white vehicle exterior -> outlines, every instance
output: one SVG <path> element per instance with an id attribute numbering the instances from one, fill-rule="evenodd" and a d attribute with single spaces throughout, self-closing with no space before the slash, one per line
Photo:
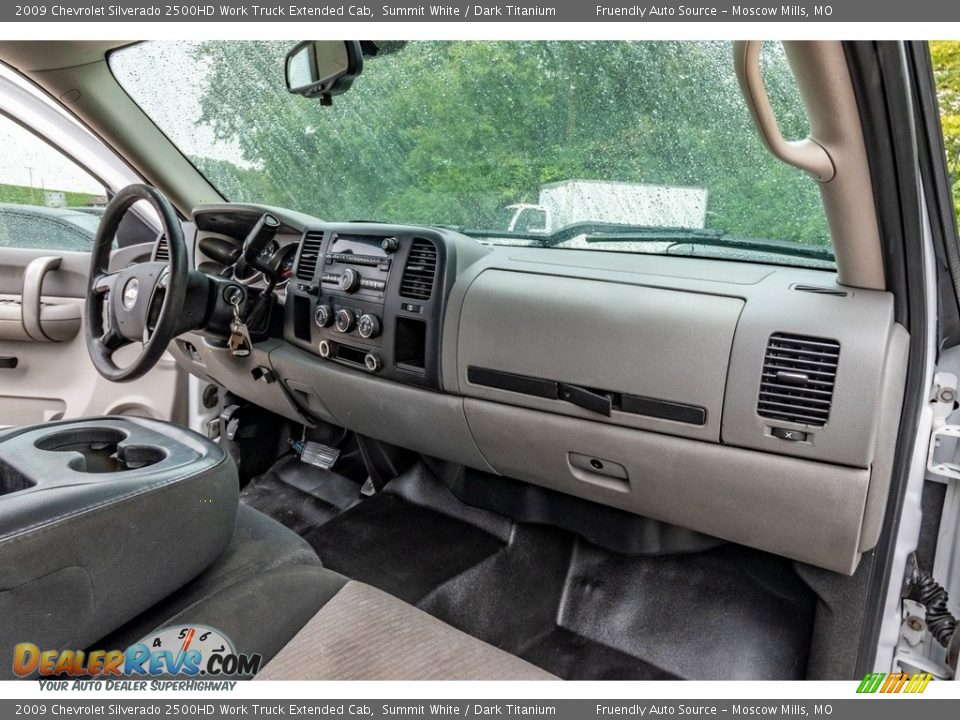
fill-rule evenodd
<path id="1" fill-rule="evenodd" d="M 513 213 L 508 230 L 549 233 L 577 222 L 593 222 L 656 227 L 705 228 L 708 191 L 702 188 L 666 186 L 587 180 L 568 180 L 542 186 L 537 204 L 517 204 L 509 206 Z"/>

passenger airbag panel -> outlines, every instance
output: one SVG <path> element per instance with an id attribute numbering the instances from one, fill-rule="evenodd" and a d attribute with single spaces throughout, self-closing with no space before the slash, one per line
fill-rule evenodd
<path id="1" fill-rule="evenodd" d="M 465 295 L 459 325 L 457 361 L 460 389 L 463 395 L 670 434 L 718 442 L 727 367 L 736 325 L 744 303 L 741 299 L 577 278 L 549 276 L 491 269 L 479 274 Z M 512 385 L 500 381 L 511 376 L 517 381 Z"/>

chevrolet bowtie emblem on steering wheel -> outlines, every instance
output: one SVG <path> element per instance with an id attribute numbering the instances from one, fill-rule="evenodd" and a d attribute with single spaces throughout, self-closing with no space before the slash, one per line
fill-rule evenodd
<path id="1" fill-rule="evenodd" d="M 139 281 L 135 278 L 131 278 L 126 284 L 123 290 L 122 301 L 123 307 L 128 311 L 132 309 L 137 301 L 139 293 Z"/>

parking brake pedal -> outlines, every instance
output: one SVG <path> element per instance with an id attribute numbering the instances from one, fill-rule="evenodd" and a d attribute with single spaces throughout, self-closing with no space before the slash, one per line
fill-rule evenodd
<path id="1" fill-rule="evenodd" d="M 300 455 L 300 459 L 304 462 L 325 470 L 331 469 L 339 457 L 340 453 L 339 449 L 321 444 L 313 441 L 307 441 L 303 443 Z"/>

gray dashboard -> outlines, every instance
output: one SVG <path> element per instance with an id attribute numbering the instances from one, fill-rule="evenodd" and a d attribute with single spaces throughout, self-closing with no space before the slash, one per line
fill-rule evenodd
<path id="1" fill-rule="evenodd" d="M 892 297 L 886 293 L 837 286 L 831 272 L 733 261 L 596 251 L 486 246 L 450 230 L 372 224 L 331 224 L 296 213 L 271 209 L 300 241 L 295 270 L 284 299 L 283 334 L 257 346 L 250 358 L 238 359 L 197 337 L 181 338 L 172 348 L 186 369 L 297 422 L 327 421 L 431 456 L 546 487 L 842 572 L 853 573 L 861 554 L 875 545 L 888 487 L 893 441 L 902 398 L 908 337 L 894 321 Z M 224 231 L 205 220 L 255 216 L 266 208 L 218 204 L 194 211 L 200 234 Z M 336 318 L 354 316 L 349 332 L 318 323 L 322 305 Z M 354 326 L 366 316 L 377 319 L 378 334 L 364 339 Z M 250 370 L 265 366 L 274 371 L 275 384 L 254 381 Z M 354 267 L 362 285 L 347 293 L 338 284 Z M 419 292 L 433 271 L 432 292 L 414 303 L 403 293 Z M 375 246 L 390 239 L 397 246 L 384 255 Z M 185 353 L 184 340 L 205 352 Z M 422 343 L 422 356 L 410 351 L 410 343 Z"/>

